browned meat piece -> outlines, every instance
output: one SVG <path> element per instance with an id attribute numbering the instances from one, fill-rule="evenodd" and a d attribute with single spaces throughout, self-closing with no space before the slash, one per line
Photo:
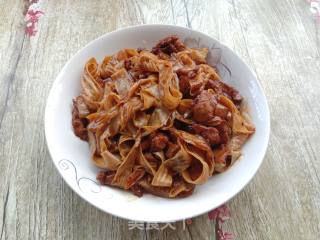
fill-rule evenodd
<path id="1" fill-rule="evenodd" d="M 193 114 L 193 118 L 196 122 L 207 125 L 208 126 L 216 126 L 220 124 L 226 120 L 230 118 L 230 112 L 228 108 L 218 102 L 216 95 L 206 90 L 204 90 L 198 95 L 194 101 Z"/>
<path id="2" fill-rule="evenodd" d="M 160 160 L 156 158 L 150 153 L 147 153 L 144 155 L 147 161 L 149 162 L 153 169 L 157 170 L 161 163 L 161 160 Z"/>
<path id="3" fill-rule="evenodd" d="M 133 193 L 133 194 L 139 197 L 142 197 L 144 192 L 143 193 L 143 189 L 140 185 L 137 184 L 133 185 L 130 189 Z"/>
<path id="4" fill-rule="evenodd" d="M 98 173 L 96 177 L 97 180 L 102 184 L 104 181 L 105 176 L 105 172 L 102 171 L 98 172 Z"/>
<path id="5" fill-rule="evenodd" d="M 189 78 L 187 76 L 183 75 L 182 75 L 180 76 L 179 77 L 179 89 L 181 93 L 185 96 L 188 96 L 190 91 L 190 89 Z"/>
<path id="6" fill-rule="evenodd" d="M 169 55 L 174 52 L 178 52 L 183 50 L 187 48 L 185 46 L 182 42 L 178 37 L 173 35 L 165 38 L 158 42 L 158 44 L 152 49 L 152 53 L 157 54 L 161 53 L 161 52 Z"/>
<path id="7" fill-rule="evenodd" d="M 118 145 L 118 143 L 113 141 L 110 141 L 109 143 L 108 150 L 112 153 L 114 154 L 119 152 Z"/>
<path id="8" fill-rule="evenodd" d="M 193 107 L 193 119 L 198 122 L 200 123 L 204 123 L 208 121 L 214 117 L 214 111 L 217 104 L 217 100 L 213 94 L 205 90 L 204 90 L 196 97 L 194 106 Z"/>
<path id="9" fill-rule="evenodd" d="M 88 135 L 86 127 L 86 119 L 81 119 L 79 115 L 79 111 L 77 107 L 76 108 L 76 103 L 74 99 L 73 103 L 72 116 L 72 124 L 74 131 L 75 135 L 79 137 L 79 138 L 83 140 L 88 141 Z"/>
<path id="10" fill-rule="evenodd" d="M 240 94 L 236 89 L 221 81 L 213 80 L 209 80 L 207 87 L 212 89 L 219 94 L 223 94 L 232 99 L 235 104 L 238 105 L 242 103 L 243 98 Z"/>
<path id="11" fill-rule="evenodd" d="M 113 179 L 116 173 L 116 171 L 100 171 L 97 175 L 96 179 L 103 185 L 111 185 Z"/>
<path id="12" fill-rule="evenodd" d="M 224 122 L 219 125 L 215 127 L 219 130 L 220 140 L 221 138 L 221 143 L 227 143 L 229 140 L 231 133 L 231 128 Z"/>
<path id="13" fill-rule="evenodd" d="M 161 133 L 156 133 L 155 135 L 151 136 L 151 151 L 153 152 L 157 152 L 163 150 L 166 146 L 168 142 L 168 137 Z"/>
<path id="14" fill-rule="evenodd" d="M 198 124 L 193 124 L 192 127 L 196 134 L 198 134 L 202 136 L 209 145 L 219 144 L 221 140 L 220 137 L 218 129 L 214 127 L 206 127 L 202 125 Z"/>
<path id="15" fill-rule="evenodd" d="M 192 89 L 191 86 L 190 81 L 191 81 L 196 77 L 199 66 L 192 68 L 187 67 L 179 68 L 176 72 L 177 75 L 179 79 L 179 87 L 184 96 L 189 96 L 189 93 L 192 92 L 196 92 L 197 89 L 195 88 L 199 88 L 200 89 L 202 85 L 199 86 L 193 85 Z"/>
<path id="16" fill-rule="evenodd" d="M 166 151 L 165 154 L 166 158 L 168 158 L 168 159 L 173 157 L 179 150 L 180 148 L 178 144 L 173 144 L 175 143 L 168 142 L 168 146 Z"/>
<path id="17" fill-rule="evenodd" d="M 150 139 L 147 137 L 141 141 L 141 147 L 142 151 L 148 151 L 151 145 Z"/>

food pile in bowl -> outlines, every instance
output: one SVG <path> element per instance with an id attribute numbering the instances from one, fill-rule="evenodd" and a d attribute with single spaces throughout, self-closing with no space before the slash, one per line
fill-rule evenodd
<path id="1" fill-rule="evenodd" d="M 123 49 L 113 55 L 106 56 L 100 64 L 93 58 L 89 59 L 85 65 L 81 80 L 81 94 L 73 99 L 72 122 L 75 135 L 89 143 L 92 162 L 102 170 L 96 175 L 101 184 L 120 188 L 131 191 L 139 197 L 145 192 L 168 198 L 186 197 L 192 194 L 196 185 L 203 184 L 213 175 L 226 171 L 241 156 L 241 147 L 256 130 L 243 107 L 243 98 L 237 90 L 222 81 L 214 66 L 207 65 L 208 48 L 191 48 L 186 45 L 176 36 L 169 36 L 159 41 L 152 49 Z"/>

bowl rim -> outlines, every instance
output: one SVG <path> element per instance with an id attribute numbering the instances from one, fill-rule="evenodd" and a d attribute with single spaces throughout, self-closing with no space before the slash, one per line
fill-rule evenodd
<path id="1" fill-rule="evenodd" d="M 254 170 L 252 175 L 240 188 L 235 191 L 222 202 L 219 206 L 215 206 L 209 209 L 200 211 L 190 214 L 190 217 L 186 217 L 189 218 L 193 218 L 209 212 L 209 211 L 222 205 L 229 201 L 242 191 L 254 177 L 261 166 L 264 160 L 269 143 L 270 137 L 270 112 L 268 102 L 265 94 L 258 77 L 256 73 L 248 63 L 234 51 L 230 48 L 222 41 L 219 40 L 200 31 L 185 27 L 169 24 L 139 24 L 123 27 L 118 28 L 112 31 L 106 33 L 92 40 L 73 54 L 64 65 L 52 83 L 49 92 L 47 96 L 44 117 L 44 125 L 46 144 L 50 157 L 56 168 L 66 184 L 81 198 L 91 205 L 104 212 L 117 217 L 129 220 L 140 221 L 146 222 L 147 221 L 138 217 L 133 219 L 125 215 L 118 214 L 114 212 L 110 212 L 103 208 L 99 205 L 92 202 L 88 199 L 84 193 L 82 194 L 67 180 L 62 171 L 58 166 L 58 162 L 53 160 L 52 148 L 48 145 L 48 125 L 46 124 L 49 112 L 49 100 L 50 96 L 53 92 L 52 90 L 57 82 L 65 72 L 67 67 L 73 59 L 78 58 L 82 51 L 87 48 L 95 44 L 100 41 L 107 36 L 110 35 L 128 30 L 133 30 L 142 28 L 155 27 L 166 27 L 187 30 L 198 34 L 204 36 L 208 37 L 222 45 L 231 52 L 243 62 L 255 79 L 258 88 L 261 93 L 261 97 L 265 105 L 266 123 L 265 128 L 265 144 L 261 150 L 261 161 Z M 186 218 L 173 218 L 175 219 L 161 220 L 148 220 L 148 222 L 167 223 L 178 221 L 186 219 Z"/>

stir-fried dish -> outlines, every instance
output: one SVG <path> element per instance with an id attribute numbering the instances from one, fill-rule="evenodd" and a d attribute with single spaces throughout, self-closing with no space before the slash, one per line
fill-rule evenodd
<path id="1" fill-rule="evenodd" d="M 189 48 L 177 36 L 169 36 L 158 43 L 152 50 L 140 49 L 124 49 L 111 56 L 106 56 L 100 64 L 93 57 L 86 63 L 81 81 L 81 93 L 73 100 L 72 123 L 75 134 L 83 140 L 88 141 L 93 163 L 102 170 L 96 175 L 101 184 L 117 187 L 131 191 L 136 195 L 141 196 L 146 192 L 163 197 L 173 198 L 189 196 L 193 192 L 196 185 L 205 183 L 212 175 L 227 170 L 241 154 L 241 147 L 256 130 L 241 107 L 243 98 L 237 90 L 223 82 L 215 68 L 207 64 L 206 59 L 208 52 L 208 48 Z"/>

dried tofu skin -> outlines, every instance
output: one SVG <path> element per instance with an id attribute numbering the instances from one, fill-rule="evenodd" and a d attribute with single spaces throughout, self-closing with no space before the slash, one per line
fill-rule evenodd
<path id="1" fill-rule="evenodd" d="M 113 180 L 112 183 L 114 185 L 121 187 L 128 190 L 126 180 L 127 182 L 127 177 L 131 174 L 137 158 L 138 156 L 139 150 L 139 146 L 140 140 L 141 139 L 137 138 L 134 145 L 126 156 L 123 160 L 121 164 L 117 170 Z"/>
<path id="2" fill-rule="evenodd" d="M 172 157 L 164 161 L 164 165 L 168 168 L 175 172 L 180 173 L 181 173 L 190 167 L 192 160 L 192 156 L 188 151 L 187 147 L 182 142 L 182 140 L 178 140 L 178 143 L 179 149 L 176 154 Z"/>
<path id="3" fill-rule="evenodd" d="M 176 82 L 176 78 L 174 78 L 174 76 L 172 66 L 169 62 L 161 62 L 159 68 L 159 84 L 160 98 L 164 107 L 171 110 L 175 109 L 179 104 L 181 97 L 182 99 L 182 95 L 179 90 L 178 85 Z"/>
<path id="4" fill-rule="evenodd" d="M 116 90 L 120 97 L 122 97 L 126 95 L 129 91 L 131 87 L 133 84 L 133 82 L 127 71 L 123 68 L 111 75 L 111 79 L 114 81 Z"/>
<path id="5" fill-rule="evenodd" d="M 88 141 L 92 162 L 102 170 L 97 177 L 102 184 L 114 186 L 130 191 L 139 196 L 146 192 L 162 197 L 173 198 L 190 196 L 194 190 L 196 185 L 206 183 L 213 174 L 226 171 L 240 156 L 242 146 L 256 130 L 245 111 L 240 108 L 242 97 L 237 91 L 223 82 L 215 68 L 207 64 L 206 59 L 209 52 L 207 48 L 188 48 L 177 36 L 170 36 L 160 41 L 152 50 L 143 50 L 127 48 L 107 56 L 99 64 L 93 57 L 85 64 L 81 82 L 81 93 L 73 100 L 72 123 L 75 133 L 82 134 L 80 138 Z"/>
<path id="6" fill-rule="evenodd" d="M 144 51 L 140 54 L 139 63 L 139 69 L 140 67 L 143 71 L 152 72 L 159 72 L 159 59 L 153 54 L 149 52 L 145 51 Z"/>
<path id="7" fill-rule="evenodd" d="M 98 64 L 96 60 L 97 59 L 92 58 L 87 62 L 85 66 L 84 71 L 81 82 L 82 90 L 83 91 L 81 95 L 85 103 L 90 110 L 94 111 L 98 109 L 99 107 L 99 103 L 103 94 L 103 89 L 101 85 L 100 84 L 100 80 Z"/>
<path id="8" fill-rule="evenodd" d="M 168 168 L 162 163 L 159 168 L 155 174 L 151 183 L 151 185 L 155 186 L 166 187 L 170 187 L 172 184 L 172 176 L 169 172 Z"/>

